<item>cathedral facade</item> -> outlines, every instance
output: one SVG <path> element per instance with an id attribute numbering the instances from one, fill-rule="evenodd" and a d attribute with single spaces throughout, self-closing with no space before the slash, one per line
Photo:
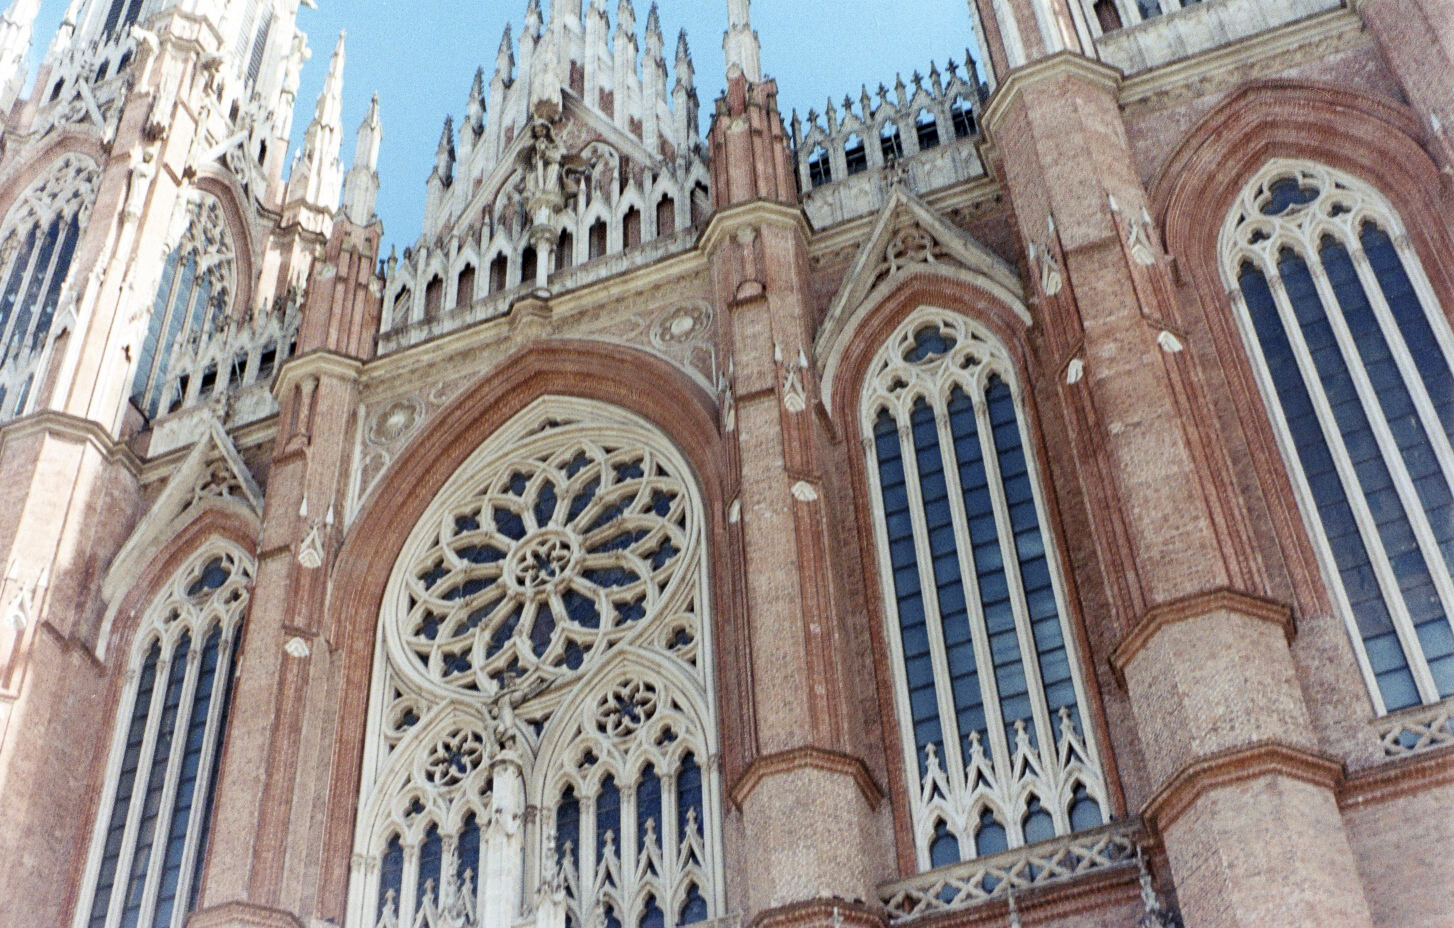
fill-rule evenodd
<path id="1" fill-rule="evenodd" d="M 724 5 L 726 89 L 703 122 L 686 35 L 671 43 L 655 6 L 640 27 L 631 0 L 532 0 L 441 135 L 418 239 L 385 255 L 376 207 L 382 125 L 377 98 L 344 165 L 342 38 L 300 148 L 289 150 L 301 70 L 311 53 L 293 0 L 75 0 L 24 95 L 38 0 L 14 0 L 0 22 L 0 925 L 6 928 L 735 928 L 969 926 L 1435 928 L 1454 917 L 1454 0 L 971 0 L 965 57 L 902 79 L 873 74 L 820 112 L 782 114 L 744 0 Z"/>

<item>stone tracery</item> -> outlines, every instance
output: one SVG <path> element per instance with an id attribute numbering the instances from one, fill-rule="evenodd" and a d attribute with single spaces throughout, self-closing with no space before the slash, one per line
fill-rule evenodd
<path id="1" fill-rule="evenodd" d="M 716 735 L 705 661 L 703 523 L 696 492 L 679 457 L 659 435 L 628 415 L 596 404 L 550 399 L 537 402 L 476 453 L 432 504 L 400 556 L 382 623 L 351 908 L 364 925 L 438 928 L 513 923 L 531 910 L 541 925 L 642 924 L 654 911 L 698 922 L 721 909 L 717 779 L 709 763 Z M 524 814 L 527 805 L 542 809 L 539 819 Z"/>

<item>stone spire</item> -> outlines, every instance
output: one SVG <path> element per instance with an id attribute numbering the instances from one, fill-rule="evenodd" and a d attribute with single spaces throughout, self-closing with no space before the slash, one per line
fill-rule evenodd
<path id="1" fill-rule="evenodd" d="M 495 80 L 503 85 L 507 85 L 513 81 L 515 61 L 512 45 L 512 33 L 511 26 L 506 23 L 497 55 L 497 62 Z"/>
<path id="2" fill-rule="evenodd" d="M 377 168 L 382 135 L 382 127 L 379 112 L 379 98 L 375 93 L 368 113 L 358 130 L 355 154 L 352 166 L 345 180 L 343 199 L 343 211 L 349 220 L 359 226 L 373 223 L 380 183 Z"/>
<path id="3" fill-rule="evenodd" d="M 729 27 L 724 39 L 724 50 L 728 79 L 740 74 L 750 83 L 758 83 L 762 80 L 759 39 L 750 22 L 750 0 L 727 0 L 729 19 Z"/>
<path id="4" fill-rule="evenodd" d="M 314 118 L 307 131 L 303 147 L 294 166 L 288 188 L 288 202 L 301 201 L 308 205 L 331 213 L 337 206 L 342 186 L 343 175 L 340 157 L 342 138 L 342 94 L 346 34 L 341 33 L 330 63 L 329 72 L 318 100 Z"/>
<path id="5" fill-rule="evenodd" d="M 435 176 L 446 186 L 451 185 L 453 178 L 453 171 L 456 159 L 452 116 L 446 116 L 436 155 Z"/>
<path id="6" fill-rule="evenodd" d="M 464 127 L 468 134 L 468 139 L 472 145 L 483 132 L 486 110 L 484 90 L 484 70 L 482 66 L 477 71 L 471 88 L 466 111 L 466 123 Z"/>
<path id="7" fill-rule="evenodd" d="M 27 76 L 27 60 L 32 41 L 34 22 L 39 11 L 40 0 L 14 0 L 4 14 L 0 16 L 0 110 L 8 109 L 18 97 Z"/>

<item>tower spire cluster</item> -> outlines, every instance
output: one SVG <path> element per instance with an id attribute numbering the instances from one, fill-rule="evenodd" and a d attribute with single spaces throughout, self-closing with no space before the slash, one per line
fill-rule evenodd
<path id="1" fill-rule="evenodd" d="M 726 67 L 729 80 L 739 74 L 752 84 L 762 81 L 760 57 L 760 39 L 750 23 L 750 0 L 728 0 L 728 29 L 724 37 L 724 51 Z"/>

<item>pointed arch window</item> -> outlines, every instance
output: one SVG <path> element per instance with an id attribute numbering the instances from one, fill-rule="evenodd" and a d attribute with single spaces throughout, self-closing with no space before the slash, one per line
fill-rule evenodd
<path id="1" fill-rule="evenodd" d="M 1237 316 L 1333 600 L 1347 620 L 1378 713 L 1454 697 L 1454 450 L 1454 373 L 1454 337 L 1398 217 L 1379 192 L 1350 176 L 1315 164 L 1273 161 L 1249 184 L 1225 225 L 1221 239 L 1224 272 L 1232 289 Z"/>
<path id="2" fill-rule="evenodd" d="M 137 637 L 121 707 L 91 853 L 83 905 L 79 907 L 76 928 L 115 928 L 145 924 L 154 928 L 179 928 L 196 905 L 209 829 L 221 746 L 228 720 L 233 674 L 253 570 L 250 560 L 232 547 L 213 543 L 193 558 L 149 609 Z"/>
<path id="3" fill-rule="evenodd" d="M 944 866 L 1104 825 L 1110 810 L 1096 744 L 1086 725 L 1084 691 L 1055 558 L 1009 359 L 1000 345 L 961 315 L 923 308 L 902 325 L 873 363 L 862 405 L 884 595 L 888 609 L 902 744 L 913 787 L 909 796 L 919 868 Z"/>
<path id="4" fill-rule="evenodd" d="M 179 407 L 186 399 L 194 373 L 206 378 L 206 370 L 187 362 L 201 358 L 216 341 L 218 348 L 230 328 L 228 315 L 235 289 L 236 255 L 221 202 L 209 194 L 198 192 L 187 208 L 187 223 L 180 239 L 165 259 L 132 383 L 132 402 L 150 418 Z"/>
<path id="5" fill-rule="evenodd" d="M 388 586 L 380 627 L 350 903 L 351 923 L 380 928 L 518 923 L 529 909 L 540 928 L 599 925 L 642 928 L 699 922 L 723 914 L 719 779 L 711 762 L 716 744 L 702 510 L 699 492 L 671 443 L 644 423 L 610 406 L 548 397 L 530 407 L 481 448 L 440 493 L 407 541 Z"/>
<path id="6" fill-rule="evenodd" d="M 24 412 L 58 315 L 80 236 L 95 201 L 100 175 L 97 165 L 88 158 L 73 154 L 64 156 L 21 200 L 6 220 L 0 236 L 0 346 L 0 422 Z"/>
<path id="7" fill-rule="evenodd" d="M 111 0 L 103 27 L 103 37 L 108 39 L 127 35 L 131 26 L 137 22 L 145 0 Z"/>

